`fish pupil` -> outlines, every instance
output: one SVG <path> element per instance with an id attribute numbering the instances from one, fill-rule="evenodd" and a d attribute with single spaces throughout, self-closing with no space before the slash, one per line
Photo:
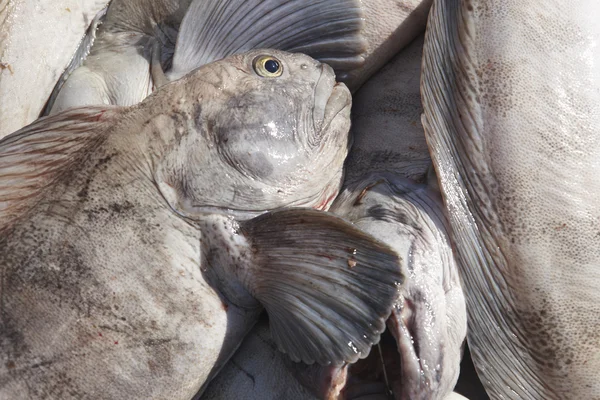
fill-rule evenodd
<path id="1" fill-rule="evenodd" d="M 272 73 L 276 73 L 279 69 L 279 63 L 276 61 L 271 59 L 265 62 L 264 67 L 268 72 Z"/>

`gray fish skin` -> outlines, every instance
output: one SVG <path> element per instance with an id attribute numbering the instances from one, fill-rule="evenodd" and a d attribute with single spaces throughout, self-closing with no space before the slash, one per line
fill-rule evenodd
<path id="1" fill-rule="evenodd" d="M 20 0 L 0 1 L 0 139 L 30 123 L 38 117 L 57 80 L 70 61 L 89 24 L 97 13 L 107 4 L 109 0 L 54 0 L 48 1 Z"/>
<path id="2" fill-rule="evenodd" d="M 202 396 L 201 400 L 220 400 L 233 399 L 242 397 L 247 400 L 273 400 L 280 399 L 317 400 L 308 390 L 298 383 L 294 376 L 288 369 L 284 358 L 278 350 L 270 335 L 268 321 L 262 318 L 248 335 L 240 347 L 225 366 L 217 377 L 211 382 Z"/>
<path id="3" fill-rule="evenodd" d="M 418 182 L 425 182 L 428 168 L 432 164 L 420 119 L 423 111 L 420 96 L 420 78 L 423 35 L 420 35 L 363 85 L 353 98 L 352 119 L 353 144 L 346 163 L 345 180 L 351 182 L 361 179 L 369 171 L 391 172 Z"/>
<path id="4" fill-rule="evenodd" d="M 341 364 L 365 357 L 383 329 L 402 278 L 398 257 L 393 251 L 339 218 L 316 210 L 280 210 L 250 218 L 268 209 L 289 206 L 326 207 L 340 186 L 342 165 L 348 144 L 350 93 L 343 85 L 336 84 L 332 70 L 308 57 L 263 49 L 208 65 L 190 76 L 162 88 L 140 105 L 128 108 L 81 108 L 43 118 L 0 142 L 0 277 L 0 398 L 191 399 L 220 369 L 255 322 L 263 305 L 273 320 L 272 332 L 279 348 L 294 358 L 308 362 Z M 277 57 L 285 70 L 280 78 L 261 78 L 253 72 L 253 59 L 266 54 Z M 295 329 L 293 346 L 280 336 L 291 326 Z M 327 298 L 323 285 L 338 287 L 335 299 Z M 359 265 L 353 269 L 347 267 L 349 252 Z M 367 298 L 375 291 L 377 303 Z M 356 351 L 346 341 L 353 340 Z"/>
<path id="5" fill-rule="evenodd" d="M 425 31 L 428 13 L 433 0 L 362 0 L 362 4 L 364 16 L 364 26 L 361 33 L 366 43 L 364 52 L 362 56 L 365 60 L 363 65 L 348 72 L 342 78 L 353 93 L 357 90 L 372 76 L 383 67 L 413 40 Z"/>
<path id="6" fill-rule="evenodd" d="M 431 163 L 420 119 L 422 108 L 420 97 L 420 70 L 423 40 L 421 35 L 361 87 L 353 99 L 352 116 L 353 145 L 345 165 L 345 190 L 335 201 L 331 210 L 347 218 L 395 248 L 407 261 L 412 269 L 403 287 L 403 300 L 393 316 L 400 326 L 389 326 L 390 331 L 397 332 L 402 345 L 400 354 L 385 353 L 386 357 L 400 359 L 404 373 L 394 376 L 394 370 L 388 370 L 388 377 L 396 384 L 393 388 L 398 398 L 462 398 L 456 393 L 451 392 L 458 376 L 462 345 L 466 334 L 466 312 L 456 264 L 452 257 L 443 205 L 434 185 L 429 185 L 427 171 Z M 291 372 L 282 366 L 289 365 L 277 354 L 274 345 L 269 346 L 266 325 L 252 329 L 245 343 L 206 392 L 209 399 L 222 400 L 238 397 L 243 393 L 249 399 L 279 399 L 283 398 L 312 399 L 336 399 L 339 395 L 360 399 L 387 399 L 385 384 L 366 384 L 354 381 L 351 371 L 296 365 Z M 298 378 L 309 388 L 308 394 L 299 387 Z M 411 334 L 419 346 L 415 348 L 409 344 Z M 352 205 L 365 188 L 360 204 Z M 422 358 L 421 362 L 414 361 L 417 353 Z M 295 397 L 285 397 L 284 394 L 294 393 Z M 273 366 L 264 371 L 263 365 Z M 435 367 L 440 360 L 439 370 Z"/>
<path id="7" fill-rule="evenodd" d="M 137 104 L 149 95 L 154 90 L 150 69 L 153 45 L 160 43 L 164 50 L 173 49 L 177 35 L 177 28 L 192 0 L 164 0 L 160 1 L 142 0 L 127 1 L 115 0 L 110 3 L 106 16 L 96 32 L 88 33 L 96 36 L 89 53 L 84 60 L 75 60 L 80 66 L 63 78 L 65 81 L 63 86 L 55 89 L 47 113 L 56 113 L 72 107 L 90 105 L 118 105 L 127 106 Z"/>
<path id="8" fill-rule="evenodd" d="M 334 203 L 332 211 L 348 219 L 390 245 L 406 259 L 409 270 L 401 299 L 388 324 L 389 329 L 396 339 L 402 368 L 400 377 L 388 370 L 388 378 L 395 383 L 392 388 L 397 399 L 440 399 L 451 394 L 458 377 L 463 345 L 466 334 L 466 310 L 457 268 L 450 245 L 444 208 L 436 188 L 427 177 L 427 170 L 431 163 L 420 118 L 422 111 L 420 96 L 420 79 L 423 36 L 419 36 L 362 87 L 354 98 L 352 131 L 354 142 L 346 163 L 346 175 L 343 191 Z"/>
<path id="9" fill-rule="evenodd" d="M 598 328 L 600 321 L 600 188 L 598 177 L 600 173 L 600 49 L 599 3 L 595 1 L 472 1 L 446 0 L 433 3 L 424 48 L 422 87 L 425 114 L 423 121 L 450 219 L 466 295 L 469 318 L 469 346 L 476 369 L 491 399 L 600 399 L 600 337 Z"/>
<path id="10" fill-rule="evenodd" d="M 163 79 L 176 80 L 203 65 L 230 55 L 258 48 L 275 48 L 292 52 L 304 53 L 330 64 L 339 74 L 363 64 L 364 41 L 359 33 L 362 26 L 360 0 L 265 1 L 231 0 L 163 0 L 159 1 L 141 0 L 130 1 L 114 0 L 111 4 L 90 53 L 81 66 L 68 75 L 63 88 L 57 88 L 48 111 L 54 113 L 71 107 L 102 104 L 133 105 L 142 100 L 161 84 Z M 152 57 L 155 45 L 159 48 L 159 57 Z M 160 72 L 161 67 L 167 72 L 166 76 Z"/>
<path id="11" fill-rule="evenodd" d="M 391 246 L 406 261 L 407 277 L 388 323 L 388 329 L 396 339 L 400 360 L 400 373 L 391 369 L 386 372 L 396 400 L 421 399 L 443 399 L 450 395 L 458 379 L 460 361 L 467 328 L 465 301 L 448 234 L 442 201 L 438 192 L 392 173 L 374 173 L 353 184 L 347 184 L 329 210 L 353 222 L 359 228 Z"/>

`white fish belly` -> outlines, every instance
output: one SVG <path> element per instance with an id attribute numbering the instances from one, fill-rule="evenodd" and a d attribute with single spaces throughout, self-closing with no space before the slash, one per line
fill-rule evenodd
<path id="1" fill-rule="evenodd" d="M 0 2 L 0 139 L 28 124 L 37 118 L 48 98 L 56 82 L 68 64 L 92 19 L 109 2 L 105 0 L 58 0 L 48 1 L 18 0 Z"/>
<path id="2" fill-rule="evenodd" d="M 425 130 L 449 213 L 466 291 L 470 325 L 469 342 L 477 370 L 491 398 L 563 399 L 568 398 L 599 399 L 600 387 L 596 373 L 600 368 L 600 243 L 600 47 L 600 3 L 593 0 L 565 1 L 504 0 L 500 1 L 447 0 L 435 2 L 430 18 L 424 53 L 422 86 Z"/>

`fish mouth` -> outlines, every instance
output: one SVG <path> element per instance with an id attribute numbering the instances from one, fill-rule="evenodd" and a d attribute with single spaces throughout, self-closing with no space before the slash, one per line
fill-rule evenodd
<path id="1" fill-rule="evenodd" d="M 352 98 L 349 90 L 344 83 L 335 81 L 335 74 L 332 68 L 326 64 L 321 64 L 321 74 L 315 88 L 314 96 L 313 121 L 315 132 L 324 132 L 330 126 L 332 121 L 344 110 L 350 107 Z"/>
<path id="2" fill-rule="evenodd" d="M 360 359 L 355 363 L 342 366 L 334 366 L 304 365 L 289 361 L 288 365 L 300 383 L 311 391 L 316 397 L 329 400 L 403 400 L 407 398 L 422 399 L 432 398 L 433 394 L 426 390 L 415 396 L 407 396 L 405 385 L 410 383 L 410 371 L 402 371 L 406 367 L 404 358 L 410 355 L 418 359 L 418 352 L 414 354 L 419 343 L 409 344 L 402 338 L 403 332 L 397 320 L 402 317 L 399 310 L 395 310 L 387 321 L 387 328 L 381 335 L 379 343 L 373 345 L 369 354 L 366 358 Z"/>

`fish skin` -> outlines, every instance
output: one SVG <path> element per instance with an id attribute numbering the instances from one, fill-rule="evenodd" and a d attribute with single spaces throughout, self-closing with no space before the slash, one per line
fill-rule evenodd
<path id="1" fill-rule="evenodd" d="M 406 261 L 407 277 L 388 323 L 388 330 L 396 340 L 400 365 L 400 374 L 389 368 L 387 374 L 395 400 L 422 399 L 441 400 L 450 395 L 458 379 L 463 346 L 467 328 L 465 301 L 449 238 L 443 206 L 439 192 L 393 173 L 381 173 L 375 172 L 352 184 L 345 183 L 342 191 L 333 204 L 330 210 L 352 222 L 362 230 L 371 234 L 390 246 Z"/>
<path id="2" fill-rule="evenodd" d="M 297 0 L 291 2 L 278 0 L 252 2 L 235 0 L 216 1 L 196 0 L 163 0 L 159 1 L 141 0 L 130 1 L 113 0 L 103 23 L 98 30 L 96 40 L 82 66 L 74 70 L 66 80 L 65 85 L 54 93 L 49 113 L 59 112 L 70 107 L 101 104 L 134 105 L 160 86 L 149 70 L 157 68 L 152 59 L 153 46 L 159 45 L 161 54 L 158 67 L 164 68 L 170 80 L 178 79 L 202 65 L 242 51 L 265 47 L 303 53 L 331 62 L 332 67 L 341 69 L 359 66 L 365 61 L 359 56 L 365 47 L 361 37 L 360 0 L 336 0 L 335 4 L 325 0 L 312 0 L 309 8 L 305 2 Z M 273 26 L 289 19 L 289 29 L 285 32 L 273 31 Z M 294 30 L 303 16 L 310 19 L 302 29 Z M 209 21 L 203 19 L 210 10 L 214 19 Z M 332 38 L 324 38 L 320 31 L 327 31 Z M 247 12 L 239 15 L 234 12 L 245 7 Z M 260 28 L 259 23 L 265 25 L 266 35 Z M 183 66 L 173 70 L 181 60 Z M 250 24 L 250 33 L 245 24 Z M 308 31 L 314 33 L 306 37 Z M 259 13 L 264 8 L 264 15 Z"/>
<path id="3" fill-rule="evenodd" d="M 256 321 L 261 308 L 252 295 L 261 295 L 260 275 L 269 262 L 252 265 L 254 258 L 274 250 L 238 233 L 251 229 L 264 237 L 264 229 L 251 220 L 238 222 L 226 211 L 235 208 L 249 219 L 257 205 L 277 208 L 293 204 L 324 208 L 341 185 L 342 166 L 348 146 L 350 92 L 342 85 L 335 84 L 333 70 L 307 57 L 269 50 L 258 50 L 205 66 L 195 74 L 165 86 L 135 108 L 81 108 L 44 118 L 0 141 L 0 229 L 2 238 L 0 300 L 0 398 L 153 398 L 190 399 L 221 367 Z M 396 269 L 396 283 L 375 282 L 374 290 L 387 285 L 389 310 L 368 324 L 384 324 L 401 278 L 397 255 L 337 217 L 327 216 L 350 242 L 331 243 L 318 258 L 325 264 L 343 263 L 344 274 L 364 274 L 363 280 L 381 267 L 367 263 L 348 271 L 345 259 L 325 261 L 330 247 L 357 246 L 358 253 L 373 251 L 389 259 L 386 275 Z M 275 55 L 284 67 L 284 74 L 275 80 L 253 76 L 252 60 L 262 54 Z M 264 121 L 248 121 L 247 131 L 223 132 L 221 128 L 237 126 L 236 116 L 244 116 L 243 108 L 262 104 Z M 276 135 L 263 158 L 245 158 L 237 135 L 245 135 L 249 144 L 260 144 Z M 271 228 L 277 228 L 275 215 L 296 215 L 297 225 L 304 224 L 298 213 L 313 221 L 318 211 L 295 210 L 270 213 Z M 197 181 L 211 179 L 238 188 L 231 199 Z M 259 122 L 289 121 L 293 111 L 296 116 L 292 130 L 265 131 Z M 278 96 L 293 97 L 298 104 L 286 113 L 265 106 L 284 103 Z M 216 290 L 211 279 L 219 279 L 221 267 L 237 274 Z M 236 253 L 240 252 L 234 263 L 223 266 L 218 262 Z M 278 160 L 278 171 L 266 167 L 269 155 Z M 230 114 L 233 126 L 225 116 L 233 99 L 239 108 Z M 281 160 L 278 156 L 291 156 L 290 140 L 301 155 Z M 269 90 L 283 84 L 294 94 Z M 231 225 L 222 236 L 219 226 Z M 244 248 L 244 240 L 252 240 L 252 247 Z M 259 180 L 266 182 L 261 191 L 256 185 Z M 196 171 L 184 171 L 192 164 L 196 165 Z M 224 242 L 230 251 L 220 254 Z M 314 250 L 310 249 L 299 249 L 301 255 Z M 213 169 L 220 158 L 222 167 Z M 318 229 L 309 233 L 313 240 Z"/>
<path id="4" fill-rule="evenodd" d="M 369 171 L 392 172 L 400 176 L 419 182 L 425 182 L 427 170 L 431 164 L 431 160 L 420 118 L 422 111 L 419 88 L 423 39 L 421 34 L 364 84 L 353 97 L 352 120 L 353 144 L 346 163 L 345 181 L 352 182 L 360 179 Z"/>
<path id="5" fill-rule="evenodd" d="M 431 162 L 421 123 L 420 72 L 423 38 L 422 34 L 365 83 L 353 97 L 352 122 L 353 144 L 345 165 L 344 192 L 337 197 L 330 210 L 352 221 L 396 249 L 413 269 L 403 286 L 404 300 L 412 305 L 401 304 L 407 323 L 398 328 L 387 327 L 401 334 L 412 333 L 421 345 L 416 351 L 406 344 L 406 337 L 402 337 L 402 353 L 390 356 L 402 359 L 403 374 L 398 377 L 387 371 L 397 398 L 461 398 L 452 390 L 458 376 L 462 345 L 466 334 L 466 312 L 456 264 L 452 257 L 443 205 L 434 185 L 428 185 L 427 172 Z M 333 374 L 328 370 L 298 364 L 290 371 L 269 340 L 266 321 L 253 329 L 240 349 L 205 393 L 208 399 L 217 400 L 239 397 L 241 392 L 249 399 L 334 399 L 338 396 L 371 396 L 375 399 L 387 399 L 384 385 L 370 385 L 354 381 L 351 374 L 340 388 L 337 384 L 342 374 L 345 381 L 346 373 L 342 371 Z M 444 354 L 439 371 L 434 366 L 440 353 Z M 301 388 L 298 379 L 309 389 L 308 394 Z M 393 316 L 402 321 L 402 310 Z M 422 359 L 421 363 L 414 361 L 416 352 Z M 290 392 L 299 397 L 286 397 Z M 384 217 L 395 221 L 381 221 Z M 271 366 L 265 372 L 263 365 Z M 363 200 L 355 202 L 360 195 Z M 435 379 L 439 372 L 441 380 Z"/>
<path id="6" fill-rule="evenodd" d="M 0 4 L 0 139 L 32 122 L 38 117 L 58 78 L 68 64 L 92 19 L 107 4 L 109 0 L 61 0 L 57 1 L 3 0 Z"/>
<path id="7" fill-rule="evenodd" d="M 362 0 L 365 23 L 362 32 L 366 42 L 366 48 L 363 54 L 365 62 L 361 67 L 347 73 L 343 78 L 350 90 L 354 93 L 372 76 L 418 36 L 424 32 L 432 0 Z"/>
<path id="8" fill-rule="evenodd" d="M 334 203 L 331 210 L 353 222 L 391 246 L 407 260 L 408 277 L 401 291 L 402 298 L 388 323 L 388 328 L 396 338 L 401 366 L 401 376 L 388 372 L 396 399 L 441 399 L 451 394 L 457 380 L 466 332 L 466 310 L 457 268 L 448 237 L 449 233 L 444 208 L 437 189 L 426 176 L 431 162 L 420 117 L 422 110 L 420 91 L 421 59 L 424 38 L 421 34 L 362 87 L 354 97 L 352 133 L 354 140 L 346 165 L 346 175 L 343 190 Z"/>
<path id="9" fill-rule="evenodd" d="M 96 38 L 88 54 L 79 67 L 74 69 L 65 79 L 64 86 L 55 89 L 47 113 L 56 113 L 71 107 L 90 105 L 116 105 L 127 106 L 137 104 L 154 91 L 150 70 L 152 48 L 155 43 L 161 42 L 166 50 L 174 46 L 177 34 L 176 28 L 179 24 L 192 0 L 164 0 L 160 1 L 142 0 L 127 1 L 113 0 L 108 8 L 106 16 L 96 32 L 91 32 Z"/>
<path id="10" fill-rule="evenodd" d="M 491 399 L 600 399 L 600 385 L 596 374 L 600 367 L 600 264 L 599 205 L 600 141 L 600 73 L 598 69 L 600 30 L 597 22 L 600 6 L 596 1 L 561 2 L 436 0 L 430 15 L 423 60 L 422 91 L 425 112 L 423 123 L 446 203 L 465 290 L 469 320 L 468 340 L 473 362 Z"/>

